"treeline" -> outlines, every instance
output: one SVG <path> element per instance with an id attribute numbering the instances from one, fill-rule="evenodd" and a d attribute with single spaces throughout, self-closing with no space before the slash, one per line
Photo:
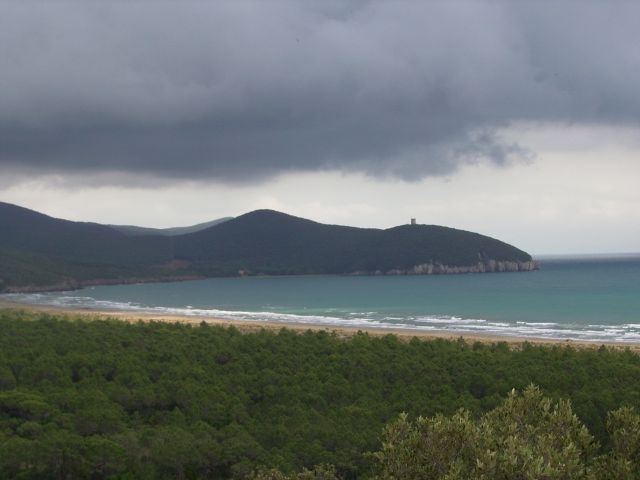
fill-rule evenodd
<path id="1" fill-rule="evenodd" d="M 274 468 L 286 474 L 323 464 L 332 465 L 340 479 L 367 478 L 379 473 L 380 462 L 366 452 L 381 451 L 380 437 L 383 427 L 405 411 L 410 418 L 452 415 L 461 407 L 469 411 L 469 422 L 502 405 L 513 388 L 523 390 L 533 382 L 552 400 L 569 399 L 580 421 L 585 423 L 604 453 L 613 445 L 606 425 L 608 413 L 623 406 L 640 408 L 640 356 L 632 352 L 605 348 L 578 350 L 568 347 L 545 347 L 526 344 L 516 351 L 504 343 L 492 345 L 459 341 L 403 341 L 394 336 L 376 337 L 360 334 L 346 340 L 324 331 L 297 333 L 286 329 L 245 334 L 236 329 L 203 324 L 199 326 L 78 319 L 0 311 L 0 478 L 46 479 L 59 478 L 249 478 L 258 468 Z"/>

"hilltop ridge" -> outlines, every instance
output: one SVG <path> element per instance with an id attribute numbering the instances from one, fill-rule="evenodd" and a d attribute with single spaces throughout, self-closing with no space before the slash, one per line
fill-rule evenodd
<path id="1" fill-rule="evenodd" d="M 143 227 L 132 225 L 106 225 L 128 235 L 151 235 L 174 236 L 197 232 L 219 224 L 232 219 L 234 217 L 223 217 L 221 218 L 188 226 L 180 227 L 159 228 Z"/>

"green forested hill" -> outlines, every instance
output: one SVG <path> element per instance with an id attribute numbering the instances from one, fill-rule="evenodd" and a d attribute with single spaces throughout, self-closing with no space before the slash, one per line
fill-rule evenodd
<path id="1" fill-rule="evenodd" d="M 254 273 L 281 273 L 285 274 L 302 273 L 345 273 L 353 271 L 349 257 L 357 257 L 363 254 L 358 247 L 364 244 L 369 236 L 378 234 L 380 230 L 327 225 L 273 211 L 259 210 L 244 215 L 211 229 L 175 238 L 175 252 L 177 257 L 191 260 L 214 273 L 237 274 L 239 270 L 248 270 Z"/>
<path id="2" fill-rule="evenodd" d="M 0 202 L 0 248 L 32 253 L 79 262 L 108 263 L 126 265 L 141 265 L 165 262 L 171 259 L 171 245 L 167 238 L 157 236 L 135 237 L 126 235 L 110 227 L 94 223 L 75 222 L 53 218 L 28 209 Z"/>
<path id="3" fill-rule="evenodd" d="M 110 226 L 56 219 L 31 210 L 0 202 L 0 287 L 11 288 L 81 284 L 88 281 L 174 278 L 184 276 L 221 276 L 273 274 L 323 274 L 454 273 L 476 271 L 528 270 L 535 267 L 529 254 L 498 240 L 474 233 L 432 225 L 407 225 L 384 230 L 327 225 L 269 210 L 258 210 L 192 233 L 168 236 L 163 235 L 130 234 Z"/>
<path id="4" fill-rule="evenodd" d="M 405 411 L 412 420 L 418 416 L 449 415 L 465 407 L 474 419 L 500 405 L 514 387 L 520 391 L 532 382 L 553 399 L 570 399 L 574 410 L 606 451 L 611 443 L 605 428 L 606 413 L 622 406 L 640 408 L 640 356 L 629 351 L 527 345 L 515 351 L 505 344 L 468 344 L 462 341 L 403 341 L 394 336 L 372 337 L 362 333 L 345 340 L 324 331 L 299 333 L 288 330 L 244 334 L 235 329 L 207 325 L 195 326 L 162 323 L 132 324 L 119 321 L 85 321 L 0 310 L 0 478 L 44 479 L 67 478 L 133 478 L 138 479 L 179 478 L 244 478 L 259 465 L 290 471 L 323 463 L 333 464 L 344 479 L 370 478 L 373 459 L 366 453 L 379 450 L 383 426 Z"/>
<path id="5" fill-rule="evenodd" d="M 310 273 L 385 273 L 395 269 L 403 271 L 422 264 L 438 263 L 449 266 L 471 266 L 488 259 L 512 262 L 530 262 L 531 258 L 529 254 L 503 242 L 478 234 L 444 227 L 427 225 L 407 225 L 384 230 L 327 225 L 269 210 L 258 210 L 224 223 L 214 228 L 175 238 L 175 257 L 193 261 L 207 271 L 216 274 L 236 274 L 240 269 L 254 273 L 283 274 Z"/>

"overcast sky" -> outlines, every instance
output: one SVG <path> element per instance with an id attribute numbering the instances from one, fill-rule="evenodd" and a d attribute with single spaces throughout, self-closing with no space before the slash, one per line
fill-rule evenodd
<path id="1" fill-rule="evenodd" d="M 69 219 L 160 226 L 186 225 L 261 208 L 273 208 L 323 222 L 384 227 L 405 223 L 415 215 L 420 223 L 438 223 L 496 236 L 533 253 L 640 252 L 640 32 L 640 2 L 487 2 L 263 1 L 250 2 L 0 2 L 0 199 Z"/>

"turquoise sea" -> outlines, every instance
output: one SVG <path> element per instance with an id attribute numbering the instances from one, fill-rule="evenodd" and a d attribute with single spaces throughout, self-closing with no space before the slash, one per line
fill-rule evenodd
<path id="1" fill-rule="evenodd" d="M 88 309 L 131 310 L 261 321 L 384 328 L 402 328 L 420 330 L 445 330 L 457 333 L 482 333 L 496 335 L 625 342 L 640 342 L 640 255 L 615 257 L 541 258 L 542 268 L 536 272 L 426 276 L 310 276 L 223 278 L 184 282 L 93 287 L 71 292 L 5 295 L 7 300 Z"/>

